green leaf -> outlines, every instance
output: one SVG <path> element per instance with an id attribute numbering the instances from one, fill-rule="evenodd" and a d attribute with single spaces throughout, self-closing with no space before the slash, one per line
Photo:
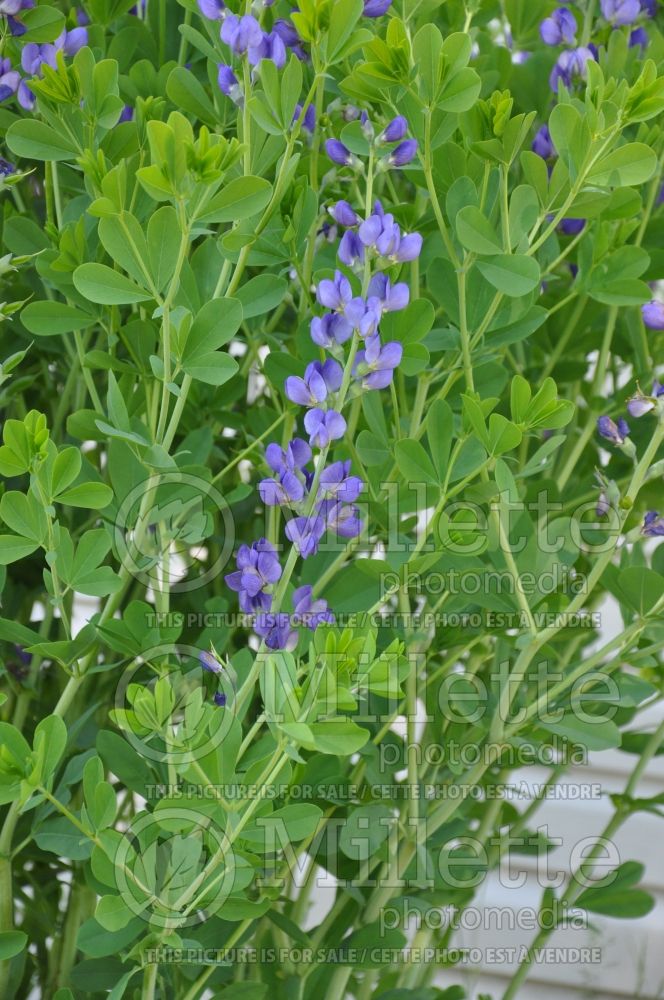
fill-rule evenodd
<path id="1" fill-rule="evenodd" d="M 95 912 L 95 919 L 105 930 L 113 932 L 123 929 L 131 922 L 135 915 L 133 911 L 129 909 L 123 899 L 119 896 L 106 895 L 101 897 L 97 904 Z"/>
<path id="2" fill-rule="evenodd" d="M 367 430 L 362 430 L 358 436 L 356 443 L 357 452 L 363 464 L 368 467 L 383 465 L 388 460 L 390 456 L 388 448 L 383 439 L 378 437 Z"/>
<path id="3" fill-rule="evenodd" d="M 653 897 L 644 890 L 632 888 L 643 877 L 644 865 L 634 861 L 626 861 L 599 882 L 584 890 L 577 899 L 575 905 L 592 912 L 623 919 L 634 919 L 644 916 L 652 910 L 655 904 Z"/>
<path id="4" fill-rule="evenodd" d="M 327 57 L 329 62 L 333 63 L 353 31 L 363 11 L 363 0 L 335 0 L 332 9 L 327 38 Z"/>
<path id="5" fill-rule="evenodd" d="M 173 69 L 168 78 L 166 85 L 166 94 L 176 107 L 193 115 L 204 123 L 212 126 L 216 125 L 217 117 L 215 110 L 205 90 L 190 70 L 179 66 Z"/>
<path id="6" fill-rule="evenodd" d="M 7 132 L 6 141 L 11 151 L 17 156 L 42 161 L 52 161 L 73 160 L 80 152 L 73 144 L 64 130 L 57 131 L 44 123 L 31 118 L 25 118 L 13 124 Z"/>
<path id="7" fill-rule="evenodd" d="M 426 483 L 430 485 L 438 485 L 439 481 L 437 473 L 431 460 L 424 448 L 417 440 L 402 440 L 395 443 L 395 459 L 398 468 L 405 480 L 414 483 Z"/>
<path id="8" fill-rule="evenodd" d="M 505 295 L 511 297 L 521 297 L 528 294 L 538 287 L 541 279 L 539 264 L 533 258 L 522 255 L 501 255 L 493 257 L 490 261 L 478 261 L 477 267 L 490 284 Z"/>
<path id="9" fill-rule="evenodd" d="M 180 251 L 181 231 L 175 210 L 170 205 L 159 208 L 150 218 L 147 229 L 147 236 L 150 270 L 157 291 L 163 290 L 174 274 Z"/>
<path id="10" fill-rule="evenodd" d="M 598 751 L 620 747 L 621 737 L 620 731 L 614 722 L 602 718 L 592 719 L 588 716 L 584 718 L 579 716 L 573 712 L 568 712 L 563 715 L 560 721 L 553 722 L 538 720 L 538 725 L 547 731 L 584 746 L 589 750 Z"/>
<path id="11" fill-rule="evenodd" d="M 252 278 L 235 292 L 235 298 L 241 303 L 243 316 L 242 318 L 246 320 L 269 312 L 276 308 L 283 300 L 287 290 L 287 282 L 283 279 L 271 274 L 262 274 Z"/>
<path id="12" fill-rule="evenodd" d="M 6 931 L 0 933 L 0 961 L 8 960 L 14 957 L 24 950 L 28 942 L 28 936 L 24 932 L 16 930 Z"/>
<path id="13" fill-rule="evenodd" d="M 331 719 L 324 722 L 307 724 L 303 723 L 289 723 L 281 724 L 279 728 L 296 743 L 307 749 L 316 750 L 321 753 L 337 756 L 348 756 L 358 751 L 368 741 L 369 733 L 350 720 L 341 717 Z"/>
<path id="14" fill-rule="evenodd" d="M 65 505 L 87 509 L 100 510 L 108 506 L 113 499 L 113 490 L 105 484 L 94 482 L 83 482 L 62 493 L 56 498 L 57 502 Z"/>
<path id="15" fill-rule="evenodd" d="M 206 205 L 202 215 L 198 215 L 198 221 L 208 224 L 216 224 L 244 220 L 260 212 L 267 206 L 272 194 L 272 185 L 264 179 L 254 176 L 247 176 L 232 180 L 215 196 Z"/>
<path id="16" fill-rule="evenodd" d="M 5 534 L 0 534 L 0 565 L 7 565 L 24 558 L 32 553 L 39 547 L 38 543 L 27 542 L 22 538 L 18 536 Z"/>
<path id="17" fill-rule="evenodd" d="M 339 848 L 349 858 L 359 861 L 366 861 L 372 857 L 381 845 L 389 836 L 395 821 L 392 809 L 386 805 L 378 803 L 372 803 L 351 810 L 340 831 Z"/>
<path id="18" fill-rule="evenodd" d="M 74 284 L 79 292 L 91 302 L 107 305 L 115 305 L 136 303 L 149 300 L 152 296 L 133 282 L 128 278 L 105 265 L 94 263 L 85 263 L 76 268 L 73 275 Z"/>
<path id="19" fill-rule="evenodd" d="M 618 575 L 617 582 L 620 599 L 640 615 L 647 615 L 664 595 L 664 577 L 648 567 L 640 567 L 634 566 L 621 570 Z"/>
<path id="20" fill-rule="evenodd" d="M 419 74 L 422 93 L 423 98 L 431 103 L 435 98 L 439 90 L 441 79 L 441 58 L 443 43 L 442 35 L 437 26 L 432 23 L 422 25 L 413 39 L 413 58 Z"/>
<path id="21" fill-rule="evenodd" d="M 522 435 L 521 431 L 517 426 L 500 414 L 493 413 L 489 419 L 489 451 L 491 455 L 498 456 L 517 447 L 521 443 Z"/>
<path id="22" fill-rule="evenodd" d="M 428 411 L 426 423 L 427 437 L 439 484 L 443 483 L 447 470 L 452 441 L 454 434 L 454 424 L 452 411 L 447 401 L 438 399 L 434 401 Z"/>
<path id="23" fill-rule="evenodd" d="M 589 182 L 596 185 L 617 187 L 641 184 L 649 180 L 653 175 L 657 167 L 657 157 L 655 152 L 651 147 L 639 142 L 633 142 L 625 145 L 611 152 L 597 162 L 589 173 L 588 178 Z"/>
<path id="24" fill-rule="evenodd" d="M 204 305 L 196 316 L 188 335 L 182 355 L 182 366 L 185 372 L 199 381 L 218 386 L 229 380 L 238 370 L 238 363 L 227 354 L 217 351 L 234 336 L 242 320 L 242 307 L 238 299 L 211 299 Z"/>
<path id="25" fill-rule="evenodd" d="M 30 333 L 41 336 L 56 336 L 87 328 L 95 322 L 95 318 L 67 304 L 55 301 L 44 300 L 29 303 L 21 314 L 21 320 L 23 324 Z"/>
<path id="26" fill-rule="evenodd" d="M 504 248 L 494 228 L 477 206 L 469 205 L 459 211 L 456 217 L 456 229 L 459 240 L 465 248 L 475 253 L 485 255 L 503 254 Z"/>

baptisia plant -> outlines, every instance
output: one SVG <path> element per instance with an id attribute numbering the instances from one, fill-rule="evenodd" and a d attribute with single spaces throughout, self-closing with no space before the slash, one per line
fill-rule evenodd
<path id="1" fill-rule="evenodd" d="M 485 942 L 485 880 L 526 851 L 544 872 L 565 800 L 546 827 L 537 809 L 604 751 L 624 755 L 627 783 L 603 798 L 604 830 L 592 820 L 600 801 L 564 818 L 585 849 L 559 848 L 562 885 L 531 886 L 538 901 L 533 935 L 519 931 L 517 965 L 498 969 L 494 999 L 515 1000 L 563 924 L 593 926 L 603 948 L 606 920 L 641 918 L 653 908 L 643 857 L 634 858 L 616 833 L 662 806 L 641 782 L 664 745 L 661 613 L 664 607 L 663 177 L 664 43 L 656 0 L 580 0 L 574 3 L 393 3 L 388 0 L 80 0 L 0 0 L 0 187 L 2 229 L 0 331 L 0 997 L 295 1000 L 463 1000 L 483 989 L 481 959 Z M 602 995 L 614 987 L 604 965 L 565 968 L 565 981 Z M 521 889 L 505 889 L 504 905 L 521 909 Z M 511 793 L 526 768 L 529 801 Z"/>

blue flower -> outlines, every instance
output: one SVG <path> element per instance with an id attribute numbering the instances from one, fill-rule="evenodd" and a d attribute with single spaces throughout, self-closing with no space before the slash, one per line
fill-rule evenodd
<path id="1" fill-rule="evenodd" d="M 565 51 L 561 53 L 551 73 L 549 81 L 552 91 L 557 92 L 559 81 L 562 81 L 568 89 L 576 79 L 585 80 L 587 75 L 587 62 L 596 59 L 596 54 L 590 46 Z"/>
<path id="2" fill-rule="evenodd" d="M 336 139 L 328 139 L 325 144 L 325 148 L 328 156 L 333 162 L 341 166 L 350 166 L 356 164 L 356 158 L 340 140 Z"/>
<path id="3" fill-rule="evenodd" d="M 296 503 L 303 499 L 309 475 L 303 469 L 311 459 L 312 455 L 309 445 L 301 439 L 297 438 L 289 443 L 285 451 L 274 442 L 266 447 L 266 461 L 277 477 L 264 479 L 259 483 L 258 488 L 261 498 L 267 506 L 273 506 Z"/>
<path id="4" fill-rule="evenodd" d="M 390 166 L 402 167 L 411 162 L 417 154 L 418 145 L 417 140 L 411 139 L 402 141 L 389 155 L 387 161 Z"/>
<path id="5" fill-rule="evenodd" d="M 301 516 L 291 519 L 286 525 L 285 531 L 287 538 L 291 541 L 302 558 L 306 559 L 316 554 L 321 539 L 325 533 L 326 528 L 325 519 L 317 513 L 309 516 Z"/>
<path id="6" fill-rule="evenodd" d="M 202 15 L 207 18 L 213 20 L 221 20 L 225 9 L 225 4 L 220 0 L 197 0 L 199 9 Z"/>
<path id="7" fill-rule="evenodd" d="M 353 327 L 346 317 L 338 313 L 329 313 L 319 317 L 313 317 L 310 326 L 310 332 L 312 340 L 316 345 L 326 349 L 345 343 L 352 336 Z"/>
<path id="8" fill-rule="evenodd" d="M 348 201 L 340 200 L 329 209 L 329 213 L 338 224 L 346 228 L 356 227 L 360 221 L 359 217 Z"/>
<path id="9" fill-rule="evenodd" d="M 280 35 L 277 32 L 273 31 L 269 33 L 263 33 L 261 40 L 258 45 L 251 45 L 248 49 L 248 59 L 251 65 L 257 65 L 264 59 L 271 60 L 278 69 L 284 68 L 286 61 L 286 47 Z"/>
<path id="10" fill-rule="evenodd" d="M 396 341 L 381 346 L 380 337 L 376 334 L 366 340 L 366 350 L 358 351 L 354 366 L 354 374 L 362 379 L 362 384 L 365 388 L 374 390 L 386 388 L 392 381 L 394 371 L 401 361 L 403 353 L 402 344 Z"/>
<path id="11" fill-rule="evenodd" d="M 420 256 L 423 240 L 419 233 L 402 234 L 400 228 L 390 213 L 382 213 L 382 207 L 377 205 L 380 209 L 361 224 L 358 231 L 360 239 L 366 248 L 370 248 L 376 253 L 392 262 L 409 262 Z"/>
<path id="12" fill-rule="evenodd" d="M 305 585 L 293 591 L 293 599 L 294 615 L 292 621 L 296 624 L 300 624 L 314 632 L 320 624 L 334 624 L 335 616 L 330 612 L 326 601 L 322 599 L 313 600 L 313 586 Z"/>
<path id="13" fill-rule="evenodd" d="M 632 417 L 639 418 L 656 408 L 657 401 L 660 397 L 664 397 L 664 386 L 656 380 L 653 383 L 651 395 L 647 396 L 642 393 L 640 389 L 627 403 L 627 407 L 628 411 Z"/>
<path id="14" fill-rule="evenodd" d="M 656 330 L 664 330 L 664 303 L 653 299 L 651 302 L 647 303 L 642 306 L 642 316 L 644 323 L 648 328 Z"/>
<path id="15" fill-rule="evenodd" d="M 263 40 L 263 34 L 259 22 L 251 15 L 238 16 L 234 14 L 229 14 L 224 18 L 220 33 L 221 40 L 230 47 L 236 55 L 244 55 L 250 48 L 258 50 Z"/>
<path id="16" fill-rule="evenodd" d="M 203 669 L 214 674 L 219 674 L 223 672 L 223 667 L 214 655 L 207 651 L 200 651 L 198 658 Z"/>
<path id="17" fill-rule="evenodd" d="M 305 427 L 310 436 L 310 445 L 324 450 L 332 441 L 342 438 L 346 430 L 346 421 L 341 414 L 333 410 L 324 411 L 319 408 L 314 408 L 307 411 L 304 420 Z"/>
<path id="18" fill-rule="evenodd" d="M 574 45 L 576 38 L 577 23 L 573 15 L 565 6 L 554 11 L 552 15 L 543 20 L 540 26 L 540 34 L 545 44 L 553 46 L 563 44 Z"/>
<path id="19" fill-rule="evenodd" d="M 401 311 L 409 304 L 410 292 L 408 285 L 402 281 L 393 286 L 385 273 L 381 273 L 373 276 L 369 284 L 368 290 L 369 302 L 375 299 L 380 308 L 380 312 Z"/>
<path id="20" fill-rule="evenodd" d="M 398 142 L 405 138 L 408 130 L 408 123 L 406 118 L 400 115 L 391 120 L 386 126 L 378 138 L 378 142 L 387 143 Z"/>
<path id="21" fill-rule="evenodd" d="M 359 497 L 364 484 L 360 477 L 350 475 L 351 464 L 350 460 L 334 462 L 321 472 L 319 483 L 319 493 L 321 497 L 347 503 L 351 503 Z"/>
<path id="22" fill-rule="evenodd" d="M 351 268 L 363 264 L 365 255 L 365 250 L 358 234 L 354 231 L 349 229 L 344 234 L 340 242 L 338 250 L 338 257 L 341 262 Z"/>
<path id="23" fill-rule="evenodd" d="M 550 133 L 548 126 L 544 123 L 540 128 L 536 134 L 531 147 L 532 151 L 544 159 L 550 159 L 556 156 L 556 151 Z"/>
<path id="24" fill-rule="evenodd" d="M 235 104 L 239 106 L 243 104 L 244 97 L 242 89 L 236 76 L 232 68 L 226 64 L 218 64 L 218 84 L 220 91 L 231 99 Z"/>
<path id="25" fill-rule="evenodd" d="M 297 645 L 298 633 L 291 628 L 290 616 L 286 612 L 278 613 L 269 612 L 257 614 L 254 626 L 254 630 L 258 636 L 262 638 L 267 648 L 275 651 L 280 650 L 293 651 Z"/>
<path id="26" fill-rule="evenodd" d="M 384 15 L 391 6 L 392 0 L 364 0 L 364 7 L 363 12 L 364 16 L 375 18 Z"/>
<path id="27" fill-rule="evenodd" d="M 314 104 L 309 104 L 302 120 L 302 128 L 312 134 L 314 133 L 316 125 L 316 113 Z M 292 121 L 295 123 L 299 119 L 302 112 L 302 106 L 299 102 L 295 108 L 295 109 Z"/>
<path id="28" fill-rule="evenodd" d="M 617 445 L 623 445 L 630 432 L 627 422 L 621 417 L 616 424 L 609 416 L 604 415 L 599 417 L 597 421 L 597 428 L 600 435 L 607 440 Z"/>
<path id="29" fill-rule="evenodd" d="M 340 364 L 331 358 L 322 363 L 317 361 L 308 364 L 303 379 L 298 376 L 289 376 L 285 382 L 285 391 L 288 398 L 297 404 L 305 406 L 315 406 L 319 403 L 325 401 L 329 393 L 338 391 L 341 385 L 343 376 L 343 370 Z"/>
<path id="30" fill-rule="evenodd" d="M 659 515 L 657 511 L 650 511 L 645 514 L 641 532 L 645 537 L 659 537 L 664 536 L 664 517 Z"/>
<path id="31" fill-rule="evenodd" d="M 238 592 L 240 608 L 247 613 L 258 610 L 269 610 L 271 606 L 271 596 L 266 589 L 280 579 L 282 571 L 275 549 L 264 537 L 250 546 L 244 544 L 240 546 L 236 559 L 237 571 L 227 575 L 225 579 L 230 589 Z"/>
<path id="32" fill-rule="evenodd" d="M 606 20 L 615 26 L 624 26 L 633 23 L 637 18 L 641 11 L 641 5 L 639 0 L 600 0 L 600 5 L 602 13 Z"/>

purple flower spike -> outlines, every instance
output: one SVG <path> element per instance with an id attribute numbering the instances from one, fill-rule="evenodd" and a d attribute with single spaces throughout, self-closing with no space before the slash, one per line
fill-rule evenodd
<path id="1" fill-rule="evenodd" d="M 359 497 L 364 484 L 360 477 L 349 475 L 350 469 L 350 460 L 333 463 L 322 471 L 319 485 L 320 495 L 327 500 L 332 499 L 340 502 L 351 503 Z"/>
<path id="2" fill-rule="evenodd" d="M 227 575 L 225 579 L 230 589 L 238 592 L 240 608 L 247 613 L 269 610 L 271 605 L 271 596 L 266 592 L 266 588 L 280 579 L 282 571 L 275 549 L 264 537 L 250 547 L 245 544 L 240 546 L 236 559 L 237 571 Z"/>
<path id="3" fill-rule="evenodd" d="M 560 232 L 565 235 L 572 236 L 578 235 L 585 227 L 585 219 L 566 218 L 561 221 L 559 228 Z"/>
<path id="4" fill-rule="evenodd" d="M 353 268 L 358 264 L 363 264 L 365 255 L 364 247 L 357 233 L 351 230 L 347 230 L 344 234 L 340 242 L 338 250 L 338 257 L 340 261 L 348 267 Z"/>
<path id="5" fill-rule="evenodd" d="M 289 443 L 285 451 L 275 443 L 268 445 L 265 456 L 267 463 L 276 474 L 276 478 L 268 478 L 261 481 L 258 486 L 259 493 L 263 502 L 268 506 L 280 506 L 300 502 L 304 497 L 307 474 L 303 469 L 312 457 L 311 448 L 304 440 L 297 438 Z"/>
<path id="6" fill-rule="evenodd" d="M 307 61 L 308 57 L 304 49 L 299 35 L 293 24 L 289 21 L 282 19 L 278 19 L 274 22 L 273 31 L 279 35 L 287 48 L 291 50 L 301 62 Z"/>
<path id="7" fill-rule="evenodd" d="M 313 589 L 309 584 L 296 589 L 293 593 L 294 624 L 300 624 L 314 632 L 320 624 L 334 624 L 335 616 L 330 612 L 326 601 L 322 599 L 313 600 Z"/>
<path id="8" fill-rule="evenodd" d="M 325 519 L 318 515 L 307 517 L 302 516 L 294 518 L 287 523 L 285 530 L 286 535 L 296 548 L 299 554 L 305 559 L 316 554 L 320 541 L 326 530 Z"/>
<path id="9" fill-rule="evenodd" d="M 222 692 L 216 692 L 213 697 L 214 704 L 218 707 L 225 707 L 227 700 L 227 696 Z"/>
<path id="10" fill-rule="evenodd" d="M 62 47 L 65 54 L 70 57 L 76 54 L 80 49 L 88 44 L 88 33 L 86 27 L 78 27 L 65 33 Z"/>
<path id="11" fill-rule="evenodd" d="M 311 134 L 314 133 L 316 125 L 316 113 L 314 104 L 309 104 L 302 120 L 302 128 Z M 302 106 L 299 102 L 295 108 L 292 122 L 294 123 L 299 119 L 302 112 Z"/>
<path id="12" fill-rule="evenodd" d="M 653 18 L 656 16 L 658 3 L 657 0 L 640 0 L 640 6 L 642 11 L 649 17 Z"/>
<path id="13" fill-rule="evenodd" d="M 292 651 L 297 647 L 298 633 L 291 628 L 290 617 L 287 613 L 272 614 L 271 612 L 257 615 L 254 626 L 254 630 L 258 636 L 262 638 L 267 648 L 274 650 L 283 650 Z"/>
<path id="14" fill-rule="evenodd" d="M 225 5 L 221 0 L 197 0 L 199 9 L 202 15 L 207 18 L 213 20 L 221 20 L 222 18 Z"/>
<path id="15" fill-rule="evenodd" d="M 0 61 L 0 103 L 15 95 L 21 81 L 20 73 L 16 70 L 12 70 L 10 60 L 6 58 Z"/>
<path id="16" fill-rule="evenodd" d="M 648 328 L 656 330 L 664 330 L 664 303 L 655 300 L 650 301 L 642 306 L 642 317 L 645 324 Z"/>
<path id="17" fill-rule="evenodd" d="M 417 140 L 412 139 L 401 142 L 392 152 L 388 157 L 388 161 L 391 166 L 402 167 L 411 162 L 417 154 L 418 145 Z"/>
<path id="18" fill-rule="evenodd" d="M 641 532 L 645 537 L 659 537 L 664 536 L 664 517 L 660 516 L 657 511 L 649 511 L 645 515 Z"/>
<path id="19" fill-rule="evenodd" d="M 221 92 L 232 100 L 237 105 L 243 104 L 243 92 L 238 80 L 233 70 L 229 65 L 223 64 L 219 64 L 218 69 L 218 84 Z"/>
<path id="20" fill-rule="evenodd" d="M 326 518 L 327 526 L 339 536 L 345 538 L 353 538 L 359 536 L 362 530 L 362 523 L 356 505 L 331 502 L 325 502 L 322 509 Z"/>
<path id="21" fill-rule="evenodd" d="M 341 200 L 329 209 L 330 214 L 335 221 L 340 225 L 347 228 L 356 226 L 360 223 L 360 218 L 349 203 L 345 200 Z"/>
<path id="22" fill-rule="evenodd" d="M 365 0 L 363 14 L 368 17 L 376 18 L 384 15 L 391 6 L 392 0 Z"/>
<path id="23" fill-rule="evenodd" d="M 573 14 L 563 6 L 554 11 L 552 15 L 544 20 L 540 26 L 540 34 L 545 44 L 553 46 L 563 44 L 574 45 L 577 25 Z"/>
<path id="24" fill-rule="evenodd" d="M 627 422 L 621 417 L 616 424 L 609 416 L 600 416 L 597 421 L 597 428 L 600 435 L 610 442 L 619 446 L 623 445 L 630 432 Z"/>
<path id="25" fill-rule="evenodd" d="M 207 651 L 201 651 L 198 657 L 201 667 L 205 670 L 214 674 L 220 674 L 223 670 L 222 666 L 214 655 Z"/>
<path id="26" fill-rule="evenodd" d="M 559 80 L 563 82 L 568 89 L 576 79 L 585 80 L 587 75 L 587 62 L 596 59 L 596 54 L 591 47 L 579 47 L 579 48 L 562 52 L 552 70 L 549 81 L 552 90 L 557 93 Z"/>
<path id="27" fill-rule="evenodd" d="M 354 161 L 353 155 L 341 141 L 336 139 L 328 139 L 325 144 L 325 148 L 328 156 L 333 162 L 341 166 L 350 166 Z"/>
<path id="28" fill-rule="evenodd" d="M 223 21 L 220 34 L 221 40 L 230 47 L 233 52 L 238 55 L 245 54 L 250 48 L 258 48 L 263 40 L 263 33 L 257 20 L 251 15 L 238 16 L 233 14 L 228 14 Z"/>
<path id="29" fill-rule="evenodd" d="M 555 148 L 547 124 L 540 127 L 532 143 L 532 151 L 544 159 L 550 159 L 556 156 Z"/>
<path id="30" fill-rule="evenodd" d="M 374 297 L 378 302 L 382 312 L 401 311 L 409 304 L 410 294 L 408 284 L 401 282 L 392 286 L 387 276 L 383 273 L 378 273 L 371 279 L 368 290 L 369 301 Z"/>
<path id="31" fill-rule="evenodd" d="M 36 101 L 36 97 L 24 81 L 21 81 L 18 88 L 17 95 L 17 99 L 20 106 L 25 110 L 30 111 L 34 109 Z"/>
<path id="32" fill-rule="evenodd" d="M 364 387 L 368 389 L 384 389 L 392 382 L 394 371 L 402 360 L 403 348 L 400 342 L 390 342 L 381 347 L 379 335 L 374 335 L 366 340 L 366 350 L 358 352 L 354 367 L 355 374 L 362 378 Z"/>
<path id="33" fill-rule="evenodd" d="M 319 303 L 323 306 L 336 312 L 342 312 L 352 299 L 352 289 L 349 281 L 342 272 L 337 270 L 334 279 L 323 279 L 319 284 L 317 290 L 317 298 Z"/>
<path id="34" fill-rule="evenodd" d="M 627 403 L 627 409 L 631 416 L 638 418 L 652 411 L 657 406 L 657 401 L 660 397 L 664 397 L 664 386 L 656 380 L 653 383 L 651 395 L 647 396 L 642 393 L 640 389 L 637 392 Z"/>
<path id="35" fill-rule="evenodd" d="M 286 379 L 285 386 L 286 395 L 291 401 L 304 406 L 316 406 L 317 403 L 324 402 L 329 392 L 337 391 L 341 384 L 343 373 L 341 366 L 335 360 L 329 359 L 323 364 L 319 362 L 312 362 L 306 368 L 304 378 L 296 376 L 290 376 Z"/>
<path id="36" fill-rule="evenodd" d="M 399 245 L 394 258 L 399 262 L 411 262 L 419 257 L 422 249 L 423 239 L 419 233 L 405 234 L 401 237 Z"/>
<path id="37" fill-rule="evenodd" d="M 633 30 L 630 35 L 629 42 L 629 47 L 635 47 L 640 46 L 643 50 L 648 46 L 650 39 L 647 31 L 642 25 Z"/>
<path id="38" fill-rule="evenodd" d="M 389 122 L 379 137 L 379 141 L 386 143 L 399 142 L 406 137 L 408 129 L 408 124 L 407 119 L 403 116 L 398 116 Z"/>
<path id="39" fill-rule="evenodd" d="M 346 430 L 346 421 L 341 414 L 333 410 L 324 411 L 319 408 L 312 408 L 306 414 L 304 420 L 305 427 L 310 436 L 311 445 L 320 449 L 328 447 L 332 441 L 342 438 Z"/>
<path id="40" fill-rule="evenodd" d="M 318 346 L 328 350 L 336 344 L 343 345 L 352 335 L 353 329 L 352 325 L 344 316 L 337 313 L 328 313 L 321 317 L 314 317 L 311 322 L 310 329 L 312 341 Z"/>
<path id="41" fill-rule="evenodd" d="M 251 65 L 257 65 L 264 59 L 271 60 L 279 70 L 285 66 L 287 56 L 286 47 L 280 35 L 276 32 L 263 33 L 261 40 L 257 45 L 251 44 L 247 51 L 248 59 Z"/>
<path id="42" fill-rule="evenodd" d="M 606 20 L 616 27 L 628 25 L 634 22 L 641 12 L 641 5 L 639 0 L 600 0 L 600 5 L 602 13 Z"/>

